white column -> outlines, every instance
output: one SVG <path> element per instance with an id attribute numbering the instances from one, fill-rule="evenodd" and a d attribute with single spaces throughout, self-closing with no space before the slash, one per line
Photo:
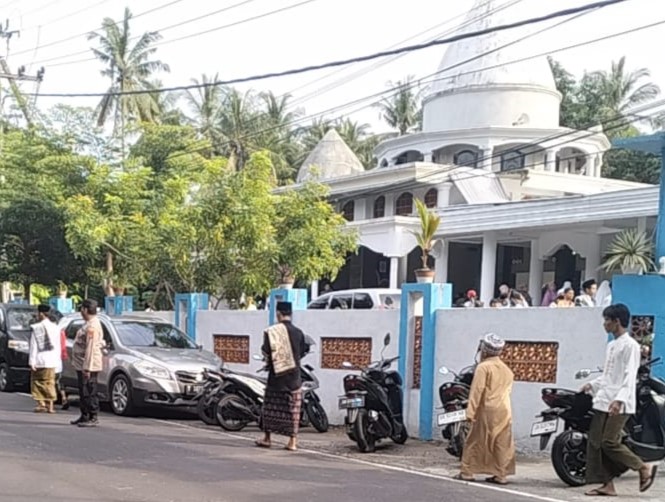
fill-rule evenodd
<path id="1" fill-rule="evenodd" d="M 641 233 L 642 233 L 646 232 L 647 228 L 647 218 L 645 217 L 639 217 L 637 220 L 637 231 Z"/>
<path id="2" fill-rule="evenodd" d="M 531 241 L 530 254 L 529 281 L 529 296 L 530 294 L 534 306 L 540 306 L 543 274 L 544 262 L 540 255 L 539 244 L 538 238 Z"/>
<path id="3" fill-rule="evenodd" d="M 434 255 L 435 261 L 435 282 L 441 284 L 447 283 L 448 277 L 447 279 L 448 271 L 448 248 L 449 250 L 448 240 L 444 240 L 437 243 L 436 248 L 436 254 Z"/>
<path id="4" fill-rule="evenodd" d="M 367 198 L 361 199 L 355 199 L 354 204 L 354 221 L 361 221 L 367 219 Z"/>
<path id="5" fill-rule="evenodd" d="M 385 217 L 394 216 L 395 214 L 395 199 L 394 194 L 390 193 L 386 194 L 385 195 L 385 214 L 384 212 Z"/>
<path id="6" fill-rule="evenodd" d="M 442 208 L 450 206 L 450 194 L 452 187 L 452 183 L 444 183 L 438 187 L 437 202 L 437 207 Z"/>
<path id="7" fill-rule="evenodd" d="M 407 281 L 408 267 L 408 254 L 399 258 L 399 262 L 398 287 Z"/>
<path id="8" fill-rule="evenodd" d="M 433 162 L 433 154 L 430 150 L 430 152 L 423 152 L 423 162 Z"/>
<path id="9" fill-rule="evenodd" d="M 601 177 L 602 175 L 602 154 L 597 154 L 594 158 L 593 176 L 596 177 Z"/>
<path id="10" fill-rule="evenodd" d="M 316 299 L 319 295 L 319 281 L 317 280 L 312 282 L 310 287 L 311 297 L 312 300 Z"/>
<path id="11" fill-rule="evenodd" d="M 490 301 L 493 297 L 496 284 L 496 266 L 497 244 L 496 234 L 493 232 L 487 232 L 483 235 L 482 252 L 480 288 L 480 297 L 485 306 L 489 306 Z"/>
<path id="12" fill-rule="evenodd" d="M 546 161 L 545 170 L 549 172 L 555 172 L 556 170 L 556 164 L 557 150 L 555 149 L 548 149 L 546 153 Z"/>
<path id="13" fill-rule="evenodd" d="M 592 234 L 588 236 L 587 245 L 587 249 L 585 259 L 585 275 L 584 279 L 587 280 L 593 278 L 597 278 L 598 274 L 598 269 L 601 263 L 601 255 L 600 236 L 596 234 Z"/>
<path id="14" fill-rule="evenodd" d="M 398 283 L 399 261 L 399 257 L 390 257 L 390 265 L 389 286 L 392 290 L 398 288 Z"/>
<path id="15" fill-rule="evenodd" d="M 479 154 L 478 162 L 477 163 L 477 167 L 488 171 L 492 171 L 492 168 L 494 159 L 492 158 L 493 154 L 493 148 L 489 147 L 491 148 L 486 148 L 480 149 Z"/>

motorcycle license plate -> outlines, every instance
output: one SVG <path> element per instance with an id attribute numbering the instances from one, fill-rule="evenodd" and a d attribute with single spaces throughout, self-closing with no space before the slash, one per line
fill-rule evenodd
<path id="1" fill-rule="evenodd" d="M 461 422 L 466 420 L 466 411 L 467 410 L 464 409 L 455 411 L 441 414 L 438 415 L 437 420 L 437 424 L 440 426 L 446 425 L 454 423 Z"/>
<path id="2" fill-rule="evenodd" d="M 348 398 L 344 397 L 339 399 L 339 409 L 345 409 L 362 408 L 365 404 L 365 400 L 364 396 L 357 396 L 359 397 Z"/>
<path id="3" fill-rule="evenodd" d="M 539 436 L 556 432 L 558 425 L 558 420 L 548 420 L 550 421 L 537 422 L 532 425 L 531 434 L 532 437 Z"/>

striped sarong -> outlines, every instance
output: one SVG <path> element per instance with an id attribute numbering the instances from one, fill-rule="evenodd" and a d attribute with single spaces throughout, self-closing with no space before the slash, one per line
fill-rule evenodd
<path id="1" fill-rule="evenodd" d="M 277 391 L 266 388 L 262 414 L 262 427 L 265 432 L 269 432 L 291 437 L 296 436 L 299 428 L 302 403 L 302 390 L 290 391 Z"/>

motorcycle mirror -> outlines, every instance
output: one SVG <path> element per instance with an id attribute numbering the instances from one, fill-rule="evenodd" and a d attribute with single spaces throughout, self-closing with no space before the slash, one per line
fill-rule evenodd
<path id="1" fill-rule="evenodd" d="M 439 374 L 443 375 L 447 375 L 450 374 L 450 370 L 445 366 L 441 366 L 438 370 Z"/>
<path id="2" fill-rule="evenodd" d="M 390 344 L 391 338 L 390 333 L 387 333 L 384 338 L 383 344 L 385 348 L 386 347 Z"/>
<path id="3" fill-rule="evenodd" d="M 343 361 L 341 365 L 343 368 L 352 369 L 354 368 L 353 364 L 347 361 Z"/>
<path id="4" fill-rule="evenodd" d="M 589 369 L 584 369 L 580 370 L 576 373 L 575 378 L 579 380 L 580 379 L 586 378 L 591 374 L 591 370 Z"/>
<path id="5" fill-rule="evenodd" d="M 253 360 L 258 361 L 263 361 L 263 357 L 257 354 L 255 354 L 252 356 Z"/>

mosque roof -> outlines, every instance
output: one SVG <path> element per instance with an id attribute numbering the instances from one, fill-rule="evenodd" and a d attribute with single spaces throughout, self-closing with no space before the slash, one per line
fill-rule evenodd
<path id="1" fill-rule="evenodd" d="M 364 167 L 358 158 L 341 137 L 334 128 L 329 130 L 313 150 L 309 154 L 299 170 L 297 178 L 298 183 L 312 180 L 323 181 L 332 179 L 361 173 L 365 171 Z"/>

